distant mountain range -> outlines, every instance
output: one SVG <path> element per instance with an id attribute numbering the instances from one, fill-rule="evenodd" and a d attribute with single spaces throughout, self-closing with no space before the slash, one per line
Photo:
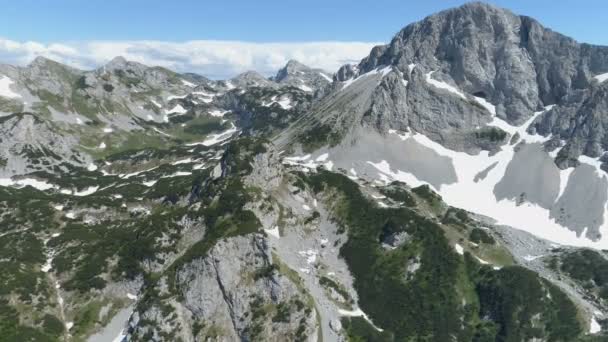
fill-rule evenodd
<path id="1" fill-rule="evenodd" d="M 608 47 L 582 44 L 543 27 L 538 21 L 488 4 L 475 2 L 432 15 L 405 27 L 387 45 L 377 46 L 358 65 L 345 65 L 333 74 L 291 60 L 270 79 L 252 70 L 228 80 L 211 80 L 203 76 L 147 66 L 118 57 L 98 69 L 83 72 L 39 56 L 26 67 L 0 65 L 0 316 L 0 341 L 567 341 L 604 341 L 608 339 L 608 232 L 608 135 Z"/>

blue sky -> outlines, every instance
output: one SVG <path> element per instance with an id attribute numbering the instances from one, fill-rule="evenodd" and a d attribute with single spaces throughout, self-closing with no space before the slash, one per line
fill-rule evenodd
<path id="1" fill-rule="evenodd" d="M 2 6 L 0 17 L 1 26 L 0 37 L 19 41 L 32 40 L 43 42 L 85 40 L 139 40 L 146 39 L 176 41 L 209 39 L 264 42 L 340 41 L 386 41 L 404 25 L 440 10 L 459 5 L 465 1 L 447 0 L 375 0 L 371 1 L 317 0 L 294 1 L 290 0 L 245 0 L 219 1 L 99 0 L 11 0 Z M 541 0 L 496 0 L 491 2 L 523 14 L 534 16 L 548 26 L 582 41 L 608 45 L 608 36 L 605 25 L 608 1 L 600 0 L 559 1 Z"/>
<path id="2" fill-rule="evenodd" d="M 271 75 L 289 59 L 296 59 L 306 64 L 333 72 L 342 64 L 356 62 L 368 54 L 373 45 L 388 42 L 395 33 L 408 24 L 438 11 L 460 5 L 466 1 L 459 0 L 375 0 L 357 1 L 335 0 L 252 0 L 214 1 L 176 0 L 170 1 L 148 0 L 0 0 L 0 63 L 24 65 L 37 56 L 44 56 L 83 69 L 95 68 L 118 55 L 149 65 L 161 65 L 181 72 L 192 71 L 214 78 L 227 78 L 247 70 L 256 70 L 265 75 Z M 605 26 L 608 1 L 604 0 L 490 0 L 489 2 L 538 19 L 546 26 L 584 42 L 608 45 L 608 34 Z"/>

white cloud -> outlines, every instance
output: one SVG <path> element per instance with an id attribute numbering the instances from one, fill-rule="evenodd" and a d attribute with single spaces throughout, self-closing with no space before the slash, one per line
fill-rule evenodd
<path id="1" fill-rule="evenodd" d="M 91 69 L 99 66 L 118 56 L 149 65 L 164 66 L 180 72 L 194 72 L 216 79 L 228 78 L 248 70 L 255 70 L 267 76 L 272 75 L 290 59 L 295 59 L 307 65 L 324 69 L 332 73 L 344 64 L 357 62 L 368 54 L 371 48 L 380 43 L 353 42 L 254 43 L 235 41 L 212 41 L 202 40 L 182 42 L 147 41 L 100 41 L 44 44 L 36 42 L 19 42 L 0 38 L 0 62 L 12 64 L 25 65 L 39 55 L 82 69 Z"/>

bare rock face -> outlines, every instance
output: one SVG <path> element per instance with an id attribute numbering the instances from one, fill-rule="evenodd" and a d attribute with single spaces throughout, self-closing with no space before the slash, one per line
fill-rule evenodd
<path id="1" fill-rule="evenodd" d="M 475 97 L 482 98 L 495 107 L 495 115 L 513 125 L 521 125 L 536 112 L 549 105 L 555 105 L 553 109 L 541 115 L 533 124 L 535 133 L 545 136 L 550 134 L 557 135 L 566 143 L 556 163 L 563 168 L 576 165 L 576 159 L 582 154 L 595 158 L 600 156 L 607 148 L 603 142 L 606 106 L 606 84 L 600 84 L 593 77 L 608 72 L 608 47 L 581 44 L 570 38 L 545 28 L 532 18 L 517 15 L 507 10 L 482 3 L 474 2 L 432 15 L 401 30 L 389 44 L 375 47 L 358 65 L 344 65 L 335 75 L 334 94 L 325 98 L 319 106 L 319 117 L 327 121 L 327 102 L 332 101 L 344 108 L 342 113 L 352 118 L 354 112 L 342 104 L 342 98 L 348 97 L 351 102 L 364 104 L 356 109 L 362 124 L 385 132 L 389 129 L 419 132 L 449 148 L 475 153 L 480 149 L 494 151 L 508 139 L 495 142 L 478 141 L 474 136 L 475 130 L 490 123 L 494 114 L 479 104 Z M 383 75 L 382 80 L 365 86 L 374 89 L 361 91 L 363 83 L 379 70 L 392 66 L 392 71 Z M 431 71 L 433 78 L 458 91 L 461 95 L 432 86 L 426 78 Z M 336 114 L 331 116 L 335 122 L 351 125 L 358 120 L 343 119 Z"/>
<path id="2" fill-rule="evenodd" d="M 292 281 L 278 272 L 272 265 L 272 257 L 265 236 L 258 234 L 239 236 L 220 241 L 202 258 L 194 260 L 183 267 L 177 272 L 175 281 L 182 300 L 171 304 L 176 312 L 181 312 L 180 325 L 196 325 L 203 326 L 194 336 L 184 336 L 186 340 L 211 338 L 222 341 L 249 340 L 268 340 L 279 341 L 292 339 L 299 328 L 310 336 L 315 329 L 316 320 L 314 310 L 304 310 L 304 296 Z M 138 312 L 132 323 L 136 330 L 131 335 L 142 336 L 146 334 L 161 337 L 163 332 L 180 333 L 172 323 L 165 321 L 167 316 L 160 313 L 158 307 L 153 307 L 144 312 Z M 152 320 L 155 324 L 138 324 L 143 320 Z"/>
<path id="3" fill-rule="evenodd" d="M 330 73 L 324 71 L 320 69 L 313 69 L 295 60 L 290 60 L 283 68 L 279 70 L 273 80 L 283 86 L 290 86 L 302 89 L 303 91 L 313 92 L 327 86 L 331 83 Z"/>
<path id="4" fill-rule="evenodd" d="M 3 147 L 0 151 L 0 175 L 10 176 L 16 174 L 24 174 L 29 172 L 49 170 L 63 163 L 84 167 L 92 160 L 89 156 L 74 149 L 78 142 L 77 137 L 58 134 L 48 122 L 39 119 L 35 114 L 23 113 L 2 117 L 0 121 L 0 143 Z"/>
<path id="5" fill-rule="evenodd" d="M 451 78 L 458 87 L 471 94 L 483 93 L 490 102 L 503 104 L 497 108 L 498 115 L 513 123 L 521 123 L 542 105 L 555 103 L 573 90 L 587 88 L 592 82 L 592 75 L 608 71 L 608 48 L 577 43 L 572 39 L 546 29 L 536 21 L 528 17 L 515 15 L 510 11 L 482 3 L 471 3 L 430 16 L 419 22 L 409 25 L 397 34 L 387 46 L 377 47 L 359 65 L 360 72 L 365 73 L 381 65 L 394 65 L 403 72 L 407 72 L 409 63 L 417 63 L 434 70 L 439 70 Z"/>

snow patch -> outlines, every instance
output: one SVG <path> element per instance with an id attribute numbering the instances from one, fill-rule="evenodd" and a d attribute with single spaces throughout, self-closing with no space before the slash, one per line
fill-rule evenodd
<path id="1" fill-rule="evenodd" d="M 99 188 L 99 186 L 89 186 L 89 187 L 81 191 L 74 192 L 73 195 L 81 197 L 90 195 L 96 192 Z"/>
<path id="2" fill-rule="evenodd" d="M 2 76 L 0 79 L 0 96 L 8 98 L 19 98 L 22 96 L 21 95 L 15 92 L 10 89 L 10 85 L 14 83 L 14 81 L 13 80 L 6 76 Z"/>
<path id="3" fill-rule="evenodd" d="M 327 75 L 321 72 L 319 72 L 320 77 L 321 76 L 329 82 L 331 82 L 329 83 L 333 82 L 333 79 Z"/>
<path id="4" fill-rule="evenodd" d="M 235 125 L 231 123 L 232 127 L 229 129 L 223 132 L 217 134 L 213 134 L 211 135 L 205 140 L 201 142 L 189 143 L 185 145 L 187 146 L 195 146 L 199 145 L 210 146 L 217 144 L 226 140 L 232 137 L 238 130 Z"/>
<path id="5" fill-rule="evenodd" d="M 26 178 L 15 180 L 8 178 L 0 178 L 0 186 L 4 186 L 6 187 L 10 186 L 14 187 L 21 188 L 28 186 L 30 186 L 38 190 L 45 191 L 57 187 L 56 185 L 49 183 L 43 180 L 39 180 L 32 178 Z"/>
<path id="6" fill-rule="evenodd" d="M 603 83 L 604 81 L 608 80 L 608 73 L 605 73 L 601 74 L 594 76 L 594 80 L 595 78 L 599 83 Z"/>
<path id="7" fill-rule="evenodd" d="M 302 84 L 298 86 L 298 88 L 306 92 L 312 92 L 313 90 L 312 88 L 303 83 Z"/>
<path id="8" fill-rule="evenodd" d="M 464 250 L 462 246 L 458 244 L 455 244 L 454 247 L 457 253 L 461 255 L 465 254 L 464 253 Z"/>
<path id="9" fill-rule="evenodd" d="M 177 104 L 171 110 L 164 112 L 168 115 L 169 114 L 175 114 L 179 115 L 187 113 L 187 111 L 181 104 Z"/>
<path id="10" fill-rule="evenodd" d="M 481 105 L 488 110 L 491 114 L 495 116 L 496 114 L 496 110 L 495 106 L 486 100 L 485 98 L 474 96 L 474 99 Z"/>
<path id="11" fill-rule="evenodd" d="M 597 318 L 593 315 L 591 318 L 589 334 L 593 334 L 597 333 L 601 331 L 601 326 L 596 319 Z"/>
<path id="12" fill-rule="evenodd" d="M 183 164 L 192 163 L 192 159 L 190 158 L 185 158 L 187 159 L 183 159 L 172 162 L 171 165 L 178 165 Z"/>
<path id="13" fill-rule="evenodd" d="M 169 101 L 176 99 L 183 99 L 188 95 L 171 95 L 169 96 L 168 96 L 166 100 Z"/>
<path id="14" fill-rule="evenodd" d="M 272 227 L 274 228 L 268 229 L 264 229 L 264 230 L 268 235 L 276 238 L 279 239 L 280 237 L 279 227 L 277 226 Z"/>
<path id="15" fill-rule="evenodd" d="M 196 87 L 196 84 L 195 84 L 184 79 L 181 79 L 181 82 L 185 85 L 189 87 L 193 87 L 192 88 Z"/>
<path id="16" fill-rule="evenodd" d="M 350 86 L 352 84 L 358 81 L 363 78 L 374 75 L 381 74 L 382 78 L 388 74 L 392 69 L 391 65 L 383 67 L 379 67 L 361 75 L 357 76 L 356 78 L 352 78 L 345 81 L 343 83 L 341 90 L 343 90 Z"/>
<path id="17" fill-rule="evenodd" d="M 436 71 L 431 71 L 425 75 L 425 78 L 427 82 L 437 88 L 445 90 L 454 94 L 462 98 L 462 99 L 466 99 L 466 96 L 459 90 L 455 87 L 449 84 L 442 81 L 439 81 L 432 78 L 432 74 Z"/>
<path id="18" fill-rule="evenodd" d="M 213 110 L 208 112 L 211 116 L 218 117 L 223 117 L 226 113 L 230 112 L 227 110 L 223 111 L 219 110 Z"/>
<path id="19" fill-rule="evenodd" d="M 173 137 L 171 135 L 164 132 L 155 127 L 153 127 L 153 130 L 158 133 L 165 136 L 169 137 Z"/>
<path id="20" fill-rule="evenodd" d="M 150 180 L 152 181 L 148 181 L 141 183 L 144 185 L 148 187 L 152 187 L 154 185 L 159 181 L 157 180 Z"/>
<path id="21" fill-rule="evenodd" d="M 381 332 L 384 330 L 380 328 L 374 325 L 374 324 L 364 312 L 359 308 L 358 308 L 354 310 L 348 310 L 340 309 L 339 307 L 338 312 L 341 316 L 354 317 L 362 317 L 370 323 L 377 331 Z"/>

